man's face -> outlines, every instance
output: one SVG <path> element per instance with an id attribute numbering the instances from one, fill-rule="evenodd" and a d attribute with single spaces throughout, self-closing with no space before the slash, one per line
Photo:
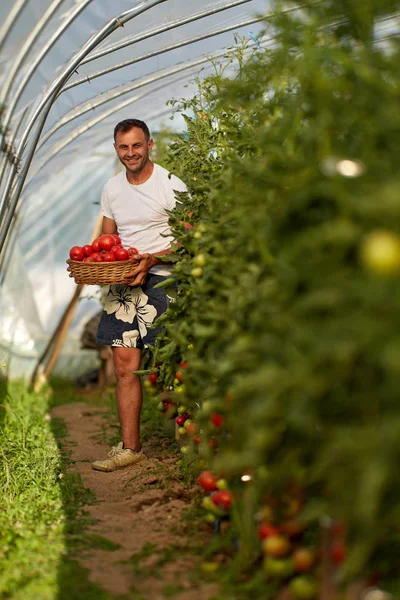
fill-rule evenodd
<path id="1" fill-rule="evenodd" d="M 141 171 L 149 159 L 149 154 L 153 145 L 153 140 L 151 139 L 147 140 L 143 130 L 137 127 L 135 127 L 127 132 L 118 132 L 114 146 L 119 159 L 129 172 L 134 173 Z"/>

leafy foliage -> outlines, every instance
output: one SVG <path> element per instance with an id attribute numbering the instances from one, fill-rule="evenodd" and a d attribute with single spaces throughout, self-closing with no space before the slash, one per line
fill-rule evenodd
<path id="1" fill-rule="evenodd" d="M 178 261 L 168 286 L 177 281 L 180 290 L 164 318 L 164 330 L 154 354 L 159 386 L 171 387 L 179 361 L 186 360 L 184 396 L 178 399 L 193 411 L 204 435 L 198 452 L 215 472 L 228 473 L 242 509 L 233 515 L 244 553 L 254 557 L 256 516 L 267 494 L 284 494 L 290 485 L 300 486 L 308 499 L 302 516 L 307 520 L 343 519 L 348 525 L 349 556 L 342 574 L 349 578 L 378 569 L 383 577 L 398 575 L 398 553 L 386 550 L 397 547 L 399 486 L 396 467 L 400 452 L 398 403 L 400 355 L 398 298 L 400 294 L 399 257 L 392 255 L 392 268 L 382 272 L 373 263 L 360 259 L 369 234 L 381 230 L 399 239 L 398 162 L 400 139 L 398 45 L 377 44 L 374 35 L 378 19 L 398 8 L 398 2 L 359 1 L 312 3 L 298 14 L 278 14 L 272 26 L 277 34 L 276 47 L 267 51 L 257 50 L 245 61 L 243 44 L 232 50 L 228 60 L 237 60 L 239 67 L 234 78 L 217 73 L 199 85 L 198 95 L 178 108 L 185 116 L 188 134 L 171 145 L 170 169 L 188 183 L 191 195 L 171 213 Z M 210 419 L 213 410 L 224 415 L 224 426 L 216 430 Z M 252 483 L 241 483 L 242 473 L 251 472 Z M 217 453 L 208 447 L 210 438 L 218 445 Z"/>

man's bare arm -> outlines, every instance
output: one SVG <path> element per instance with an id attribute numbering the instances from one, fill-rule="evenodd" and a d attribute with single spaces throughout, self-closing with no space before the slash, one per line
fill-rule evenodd
<path id="1" fill-rule="evenodd" d="M 102 234 L 116 234 L 117 232 L 117 228 L 116 224 L 114 220 L 106 217 L 103 217 L 102 228 Z"/>

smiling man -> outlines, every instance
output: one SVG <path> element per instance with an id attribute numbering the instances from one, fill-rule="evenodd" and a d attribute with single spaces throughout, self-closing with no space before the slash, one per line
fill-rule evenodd
<path id="1" fill-rule="evenodd" d="M 123 441 L 109 452 L 109 459 L 96 461 L 91 465 L 95 470 L 110 471 L 137 463 L 146 458 L 140 446 L 140 415 L 142 403 L 142 392 L 139 377 L 131 373 L 140 368 L 141 352 L 145 346 L 154 344 L 156 331 L 148 329 L 167 308 L 168 299 L 163 289 L 154 289 L 155 285 L 163 280 L 170 274 L 171 267 L 157 258 L 168 253 L 172 239 L 166 211 L 173 209 L 176 203 L 175 191 L 187 191 L 186 185 L 162 167 L 152 162 L 149 157 L 153 144 L 148 127 L 142 120 L 128 119 L 117 124 L 114 131 L 114 149 L 125 169 L 107 182 L 102 192 L 101 207 L 103 218 L 102 234 L 118 233 L 125 248 L 134 247 L 139 251 L 138 264 L 132 271 L 131 276 L 124 285 L 111 285 L 108 294 L 97 332 L 97 342 L 101 345 L 111 345 L 117 382 L 116 396 Z"/>

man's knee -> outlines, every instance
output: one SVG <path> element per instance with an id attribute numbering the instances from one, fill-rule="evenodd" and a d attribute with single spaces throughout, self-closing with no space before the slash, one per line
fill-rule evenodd
<path id="1" fill-rule="evenodd" d="M 131 380 L 139 377 L 132 372 L 140 368 L 140 350 L 136 349 L 122 348 L 113 348 L 114 370 L 118 381 L 125 380 Z"/>

